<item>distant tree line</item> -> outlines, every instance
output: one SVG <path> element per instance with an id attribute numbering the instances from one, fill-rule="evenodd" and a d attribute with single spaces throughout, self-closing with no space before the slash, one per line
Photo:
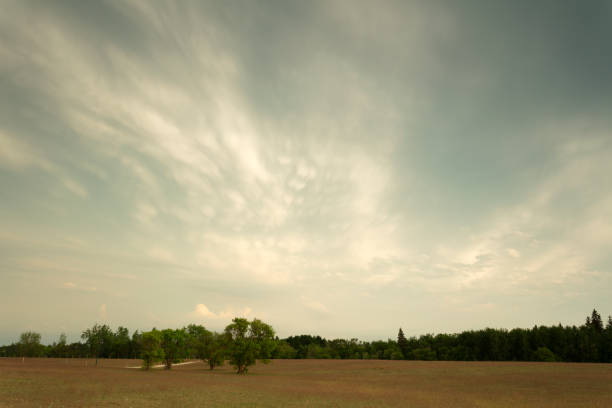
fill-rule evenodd
<path id="1" fill-rule="evenodd" d="M 582 326 L 535 326 L 530 329 L 517 328 L 512 330 L 487 328 L 482 330 L 466 331 L 455 334 L 429 334 L 407 338 L 400 327 L 396 340 L 364 342 L 355 339 L 347 340 L 341 339 L 327 340 L 318 336 L 303 335 L 290 337 L 279 342 L 274 358 L 299 358 L 384 359 L 480 361 L 554 361 L 577 362 L 612 362 L 612 317 L 608 317 L 605 326 L 599 313 L 595 309 Z"/>
<path id="2" fill-rule="evenodd" d="M 143 367 L 148 368 L 160 361 L 170 370 L 173 363 L 186 359 L 202 359 L 213 369 L 228 359 L 238 373 L 245 373 L 256 360 L 283 359 L 360 359 L 498 361 L 555 361 L 578 362 L 612 362 L 612 316 L 604 323 L 599 313 L 595 309 L 582 326 L 535 326 L 530 329 L 495 329 L 489 328 L 452 334 L 429 334 L 406 338 L 401 328 L 396 339 L 367 342 L 356 339 L 338 339 L 328 340 L 319 336 L 305 335 L 291 336 L 282 340 L 275 336 L 272 327 L 257 319 L 250 321 L 238 317 L 220 333 L 213 332 L 200 325 L 192 325 L 179 329 L 152 330 L 147 332 L 134 332 L 130 337 L 128 329 L 121 327 L 114 331 L 106 325 L 96 324 L 82 333 L 82 342 L 67 343 L 64 333 L 50 345 L 40 344 L 40 334 L 33 332 L 22 333 L 19 342 L 0 347 L 0 356 L 107 358 L 138 358 L 143 360 Z"/>
<path id="3" fill-rule="evenodd" d="M 108 325 L 95 325 L 91 328 L 86 330 L 83 334 L 87 333 L 83 342 L 68 343 L 65 333 L 60 334 L 59 339 L 51 344 L 47 345 L 40 344 L 41 334 L 29 331 L 22 333 L 18 342 L 4 346 L 0 346 L 0 357 L 37 357 L 82 358 L 96 357 L 103 358 L 124 358 L 139 359 L 141 354 L 141 342 L 142 334 L 136 330 L 130 338 L 128 328 L 119 327 L 114 333 Z"/>
<path id="4" fill-rule="evenodd" d="M 236 368 L 237 374 L 246 374 L 249 366 L 255 364 L 257 360 L 268 363 L 278 343 L 277 338 L 272 327 L 258 319 L 250 321 L 243 318 L 234 318 L 221 334 L 207 330 L 204 326 L 192 324 L 184 328 L 159 330 L 155 328 L 147 332 L 134 332 L 130 338 L 128 329 L 120 327 L 114 332 L 109 326 L 97 324 L 83 331 L 81 337 L 84 342 L 67 343 L 65 334 L 61 334 L 58 341 L 50 345 L 40 344 L 41 334 L 29 331 L 21 334 L 19 342 L 0 347 L 0 357 L 49 357 L 72 358 L 95 358 L 97 366 L 99 358 L 114 358 L 143 359 L 143 369 L 148 369 L 157 362 L 162 362 L 166 369 L 171 369 L 173 364 L 186 359 L 200 359 L 206 362 L 211 370 L 227 361 Z"/>

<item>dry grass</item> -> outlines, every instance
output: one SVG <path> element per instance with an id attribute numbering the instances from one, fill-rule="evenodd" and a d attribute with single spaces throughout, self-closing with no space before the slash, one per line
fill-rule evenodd
<path id="1" fill-rule="evenodd" d="M 226 366 L 211 372 L 202 364 L 183 365 L 170 371 L 156 370 L 148 372 L 123 367 L 140 364 L 138 360 L 104 360 L 98 368 L 92 366 L 93 361 L 63 359 L 24 359 L 0 358 L 0 407 L 104 407 L 113 406 L 136 407 L 186 407 L 190 406 L 213 407 L 339 407 L 605 407 L 612 407 L 612 365 L 597 364 L 532 363 L 376 361 L 344 360 L 278 360 L 269 365 L 259 365 L 251 368 L 247 376 L 237 376 Z"/>

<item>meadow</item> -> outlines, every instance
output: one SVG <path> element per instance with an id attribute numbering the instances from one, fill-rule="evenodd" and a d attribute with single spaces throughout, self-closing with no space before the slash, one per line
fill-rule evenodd
<path id="1" fill-rule="evenodd" d="M 100 360 L 98 367 L 94 366 L 94 360 L 38 358 L 0 358 L 0 407 L 187 407 L 191 406 L 212 407 L 520 407 L 612 407 L 612 364 L 568 363 L 472 362 L 353 360 L 275 360 L 269 365 L 259 364 L 249 369 L 248 375 L 238 375 L 227 365 L 210 372 L 202 362 L 174 367 L 171 371 L 156 369 L 149 372 L 125 367 L 140 365 L 141 360 Z"/>

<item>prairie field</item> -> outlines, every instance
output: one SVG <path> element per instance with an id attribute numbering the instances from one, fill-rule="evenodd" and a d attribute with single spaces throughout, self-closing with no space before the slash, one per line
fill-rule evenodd
<path id="1" fill-rule="evenodd" d="M 612 407 L 612 365 L 600 364 L 499 362 L 445 362 L 354 360 L 276 360 L 267 365 L 259 364 L 250 368 L 248 375 L 236 375 L 228 365 L 209 371 L 202 362 L 174 367 L 171 371 L 156 369 L 147 372 L 127 367 L 140 365 L 140 360 L 101 360 L 96 368 L 94 360 L 72 359 L 0 358 L 0 407 L 187 407 L 191 406 L 206 407 L 513 407 Z"/>

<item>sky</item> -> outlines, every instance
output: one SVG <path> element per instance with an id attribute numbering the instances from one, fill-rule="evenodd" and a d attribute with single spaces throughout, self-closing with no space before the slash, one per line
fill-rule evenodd
<path id="1" fill-rule="evenodd" d="M 305 333 L 366 340 L 395 338 L 400 326 L 407 335 L 554 324 L 581 324 L 594 307 L 605 317 L 612 313 L 612 3 L 607 1 L 337 1 L 40 1 L 2 0 L 0 18 L 0 345 L 18 340 L 21 331 L 39 331 L 47 344 L 65 332 L 71 342 L 95 322 L 143 330 L 198 324 L 221 331 L 235 315 L 270 322 L 280 337 Z"/>

